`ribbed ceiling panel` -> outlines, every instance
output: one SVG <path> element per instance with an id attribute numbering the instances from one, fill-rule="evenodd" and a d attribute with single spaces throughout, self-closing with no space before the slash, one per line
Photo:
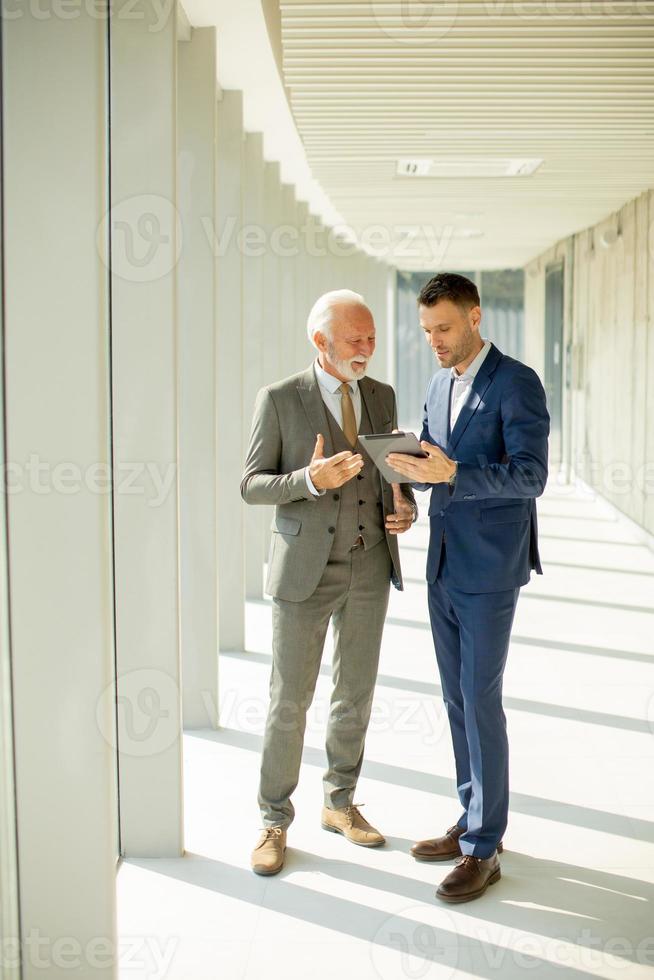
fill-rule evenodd
<path id="1" fill-rule="evenodd" d="M 461 0 L 457 2 L 297 2 L 281 0 L 283 65 L 293 111 L 312 171 L 347 222 L 374 241 L 399 268 L 485 268 L 522 265 L 558 240 L 594 223 L 654 183 L 654 4 L 640 0 Z M 396 177 L 398 158 L 456 158 L 467 157 L 543 158 L 542 166 L 530 177 Z M 390 249 L 377 229 L 388 228 Z"/>

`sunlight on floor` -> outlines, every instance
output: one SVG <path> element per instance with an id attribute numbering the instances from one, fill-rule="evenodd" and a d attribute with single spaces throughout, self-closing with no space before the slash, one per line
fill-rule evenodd
<path id="1" fill-rule="evenodd" d="M 120 977 L 177 980 L 317 980 L 356 976 L 361 980 L 405 980 L 503 976 L 641 978 L 654 973 L 654 555 L 614 518 L 606 504 L 569 487 L 551 486 L 538 505 L 544 573 L 522 589 L 505 678 L 504 697 L 511 748 L 511 810 L 500 879 L 480 900 L 452 908 L 439 903 L 433 892 L 452 864 L 416 864 L 407 852 L 414 839 L 440 834 L 458 818 L 451 747 L 427 620 L 424 574 L 428 528 L 424 515 L 402 547 L 406 592 L 392 594 L 365 762 L 355 802 L 365 803 L 364 815 L 388 837 L 386 848 L 362 849 L 320 829 L 324 726 L 331 688 L 328 648 L 309 718 L 301 778 L 285 868 L 273 879 L 258 878 L 249 870 L 249 855 L 259 830 L 256 790 L 270 666 L 270 604 L 263 602 L 248 605 L 248 653 L 224 654 L 221 661 L 221 728 L 184 734 L 186 857 L 175 860 L 124 860 L 119 873 L 119 934 L 151 949 L 149 972 L 138 972 L 124 957 Z"/>

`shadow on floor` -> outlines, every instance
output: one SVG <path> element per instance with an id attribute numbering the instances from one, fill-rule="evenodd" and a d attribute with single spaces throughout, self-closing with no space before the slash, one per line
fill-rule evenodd
<path id="1" fill-rule="evenodd" d="M 582 708 L 560 705 L 508 696 L 503 696 L 503 707 L 513 710 L 609 727 L 646 734 L 654 734 L 652 726 L 646 719 L 634 718 L 587 710 Z M 442 692 L 439 684 L 399 677 L 379 673 L 377 677 L 377 685 L 431 697 L 442 699 Z M 273 661 L 270 655 L 257 652 L 249 652 L 245 653 L 229 652 L 220 655 L 265 665 L 268 669 Z M 332 673 L 329 664 L 323 664 L 318 672 L 323 676 L 331 677 Z"/>
<path id="2" fill-rule="evenodd" d="M 424 977 L 432 965 L 467 970 L 479 977 L 523 977 L 526 967 L 547 978 L 588 978 L 589 970 L 572 967 L 566 954 L 572 944 L 578 957 L 594 954 L 596 964 L 602 950 L 623 961 L 623 968 L 632 963 L 652 965 L 652 942 L 645 937 L 652 922 L 653 886 L 622 876 L 561 863 L 543 862 L 526 855 L 508 852 L 502 858 L 503 878 L 480 899 L 463 906 L 444 906 L 434 897 L 435 886 L 450 866 L 435 870 L 433 885 L 412 878 L 410 862 L 405 876 L 374 867 L 375 852 L 368 853 L 359 862 L 337 861 L 290 847 L 283 872 L 266 882 L 262 896 L 261 880 L 245 869 L 191 852 L 180 860 L 124 859 L 130 864 L 264 908 L 268 911 L 318 925 L 338 935 L 368 942 L 373 963 L 376 947 L 384 947 L 400 955 L 405 967 L 407 954 L 421 971 L 409 974 Z M 292 881 L 297 872 L 326 876 L 389 893 L 399 900 L 391 913 Z M 512 948 L 520 929 L 530 934 L 528 943 Z M 498 925 L 506 939 L 503 945 L 484 937 L 493 935 L 496 941 Z"/>
<path id="3" fill-rule="evenodd" d="M 511 792 L 510 797 L 510 808 L 521 813 L 537 815 L 541 818 L 618 836 L 654 843 L 654 823 L 601 810 L 521 793 Z M 453 802 L 457 800 L 456 790 L 453 780 L 434 774 L 366 759 L 363 765 L 361 776 L 382 782 L 390 786 L 394 785 L 451 798 Z M 259 753 L 262 746 L 262 737 L 257 734 L 224 728 L 216 730 L 191 730 L 184 734 Z M 302 763 L 324 769 L 328 768 L 325 751 L 305 745 L 302 758 Z"/>

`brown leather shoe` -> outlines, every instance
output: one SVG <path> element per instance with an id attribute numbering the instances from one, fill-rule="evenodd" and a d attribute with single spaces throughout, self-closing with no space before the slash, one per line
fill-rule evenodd
<path id="1" fill-rule="evenodd" d="M 337 809 L 323 808 L 322 813 L 321 824 L 324 829 L 334 833 L 340 833 L 352 842 L 361 846 L 372 847 L 379 846 L 385 843 L 385 839 L 382 834 L 368 823 L 360 813 L 358 808 L 359 804 Z"/>
<path id="2" fill-rule="evenodd" d="M 417 842 L 410 850 L 411 855 L 418 861 L 443 861 L 463 856 L 458 841 L 464 830 L 455 824 L 447 830 L 444 836 Z M 504 844 L 500 841 L 497 847 L 498 853 L 502 853 Z"/>
<path id="3" fill-rule="evenodd" d="M 498 881 L 501 876 L 500 865 L 497 852 L 487 859 L 482 859 L 469 855 L 463 856 L 457 863 L 455 867 L 446 877 L 436 891 L 436 896 L 447 902 L 454 903 L 467 902 L 483 895 L 489 885 Z"/>
<path id="4" fill-rule="evenodd" d="M 251 857 L 251 868 L 258 875 L 273 875 L 279 872 L 283 866 L 286 847 L 286 831 L 281 826 L 264 828 Z"/>

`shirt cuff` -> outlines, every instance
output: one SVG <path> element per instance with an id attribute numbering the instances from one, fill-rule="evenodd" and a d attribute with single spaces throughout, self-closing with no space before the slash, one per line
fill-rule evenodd
<path id="1" fill-rule="evenodd" d="M 318 490 L 314 485 L 311 479 L 308 465 L 305 469 L 305 478 L 309 491 L 315 496 L 321 496 L 325 494 L 326 490 Z"/>

